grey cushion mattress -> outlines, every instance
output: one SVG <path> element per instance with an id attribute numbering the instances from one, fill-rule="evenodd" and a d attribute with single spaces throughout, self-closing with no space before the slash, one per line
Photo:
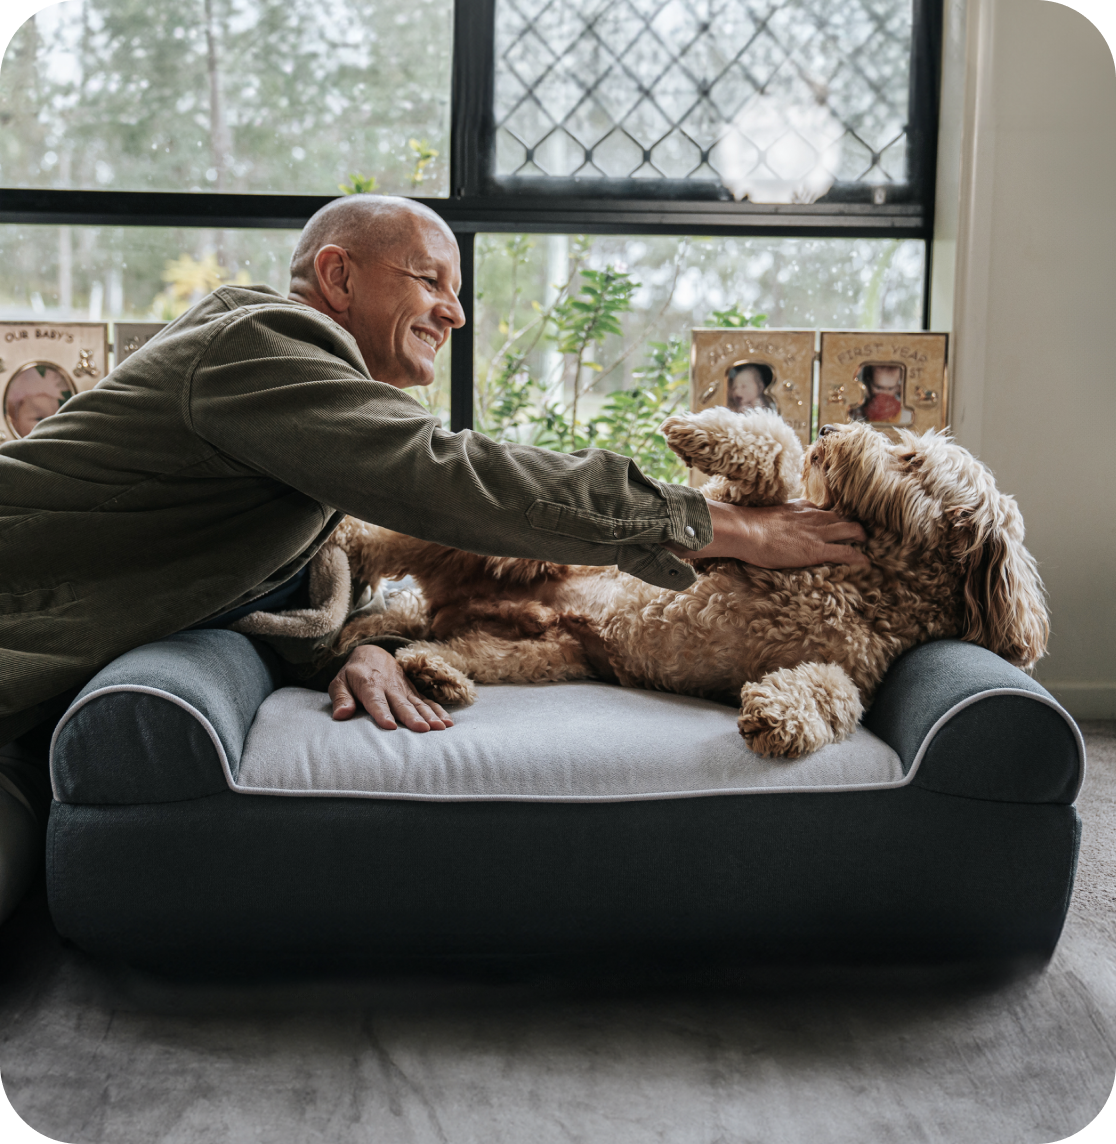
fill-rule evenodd
<path id="1" fill-rule="evenodd" d="M 796 761 L 764 759 L 747 748 L 737 729 L 734 711 L 720 704 L 677 695 L 620 688 L 600 683 L 581 683 L 481 687 L 475 706 L 454 712 L 455 726 L 444 732 L 383 731 L 366 714 L 344 722 L 333 721 L 328 695 L 296 688 L 282 688 L 264 700 L 249 731 L 237 778 L 227 773 L 230 788 L 242 793 L 453 800 L 478 799 L 589 801 L 684 797 L 754 791 L 862 788 L 904 781 L 898 753 L 862 727 L 852 738 Z"/>
<path id="2" fill-rule="evenodd" d="M 1084 774 L 1083 746 L 1075 724 L 1036 682 L 982 649 L 949 640 L 915 649 L 894 664 L 863 727 L 850 739 L 797 761 L 763 759 L 749 751 L 735 728 L 735 710 L 708 701 L 593 683 L 486 688 L 446 732 L 381 731 L 365 716 L 335 724 L 325 694 L 283 687 L 267 652 L 234 632 L 184 633 L 124 655 L 84 688 L 59 726 L 51 752 L 54 794 L 48 842 L 48 892 L 57 928 L 84 948 L 151 965 L 360 961 L 371 957 L 516 956 L 609 950 L 710 949 L 750 958 L 999 956 L 1051 952 L 1068 907 L 1080 831 L 1073 801 Z"/>

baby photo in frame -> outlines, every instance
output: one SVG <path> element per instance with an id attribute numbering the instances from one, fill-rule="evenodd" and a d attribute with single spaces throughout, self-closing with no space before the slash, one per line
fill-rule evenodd
<path id="1" fill-rule="evenodd" d="M 758 407 L 777 411 L 802 440 L 804 446 L 809 443 L 812 412 L 812 389 L 815 335 L 814 331 L 720 328 L 695 328 L 692 332 L 691 361 L 691 409 L 695 412 L 719 405 L 741 412 Z"/>
<path id="2" fill-rule="evenodd" d="M 12 322 L 0 324 L 0 443 L 27 436 L 38 423 L 57 412 L 77 393 L 92 388 L 104 377 L 108 367 L 107 325 L 103 323 L 63 323 Z"/>
<path id="3" fill-rule="evenodd" d="M 858 422 L 868 423 L 895 439 L 899 427 L 921 433 L 931 428 L 943 430 L 948 426 L 947 369 L 948 335 L 943 333 L 853 332 L 824 331 L 821 335 L 819 383 L 819 425 Z"/>

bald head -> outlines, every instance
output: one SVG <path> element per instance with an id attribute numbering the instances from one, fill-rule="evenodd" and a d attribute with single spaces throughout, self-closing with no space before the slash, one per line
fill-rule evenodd
<path id="1" fill-rule="evenodd" d="M 333 201 L 314 214 L 305 226 L 291 261 L 290 270 L 292 287 L 316 287 L 315 257 L 324 246 L 333 245 L 343 248 L 358 261 L 381 257 L 402 244 L 413 242 L 424 224 L 436 226 L 452 239 L 452 233 L 440 217 L 426 206 L 405 198 L 370 194 L 354 194 Z"/>
<path id="2" fill-rule="evenodd" d="M 434 360 L 452 329 L 465 323 L 458 295 L 461 283 L 459 250 L 452 232 L 437 214 L 413 200 L 377 195 L 353 195 L 329 203 L 308 221 L 292 259 L 290 297 L 327 315 L 354 336 L 372 378 L 400 387 L 429 384 L 434 379 Z"/>

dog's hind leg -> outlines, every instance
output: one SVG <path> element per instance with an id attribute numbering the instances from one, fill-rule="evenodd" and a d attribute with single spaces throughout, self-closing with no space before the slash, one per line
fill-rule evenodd
<path id="1" fill-rule="evenodd" d="M 594 672 L 577 640 L 564 631 L 557 631 L 536 639 L 510 640 L 497 637 L 479 629 L 453 637 L 443 642 L 422 642 L 409 645 L 396 653 L 396 661 L 410 675 L 410 664 L 418 658 L 434 656 L 479 684 L 555 682 L 593 678 Z"/>
<path id="2" fill-rule="evenodd" d="M 796 758 L 851 735 L 863 714 L 863 705 L 858 687 L 842 668 L 833 664 L 809 662 L 770 672 L 757 682 L 744 685 L 741 694 L 741 712 L 737 725 L 751 749 L 760 755 Z"/>
<path id="3" fill-rule="evenodd" d="M 353 578 L 368 585 L 374 593 L 382 579 L 397 579 L 419 570 L 442 554 L 451 550 L 347 516 L 331 538 L 348 554 Z"/>
<path id="4" fill-rule="evenodd" d="M 736 504 L 757 506 L 783 503 L 800 494 L 803 450 L 796 433 L 773 411 L 760 409 L 742 415 L 723 407 L 715 407 L 696 414 L 680 414 L 668 418 L 660 428 L 671 449 L 688 465 L 713 477 L 700 490 L 707 498 Z"/>

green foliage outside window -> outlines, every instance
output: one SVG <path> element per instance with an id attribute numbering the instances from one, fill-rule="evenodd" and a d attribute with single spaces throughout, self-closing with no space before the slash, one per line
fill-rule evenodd
<path id="1" fill-rule="evenodd" d="M 4 115 L 0 140 L 0 182 L 6 186 L 257 193 L 329 194 L 350 171 L 375 170 L 382 192 L 446 195 L 452 35 L 452 0 L 414 0 L 402 6 L 389 0 L 133 0 L 71 0 L 39 13 L 20 27 L 6 53 L 0 77 L 0 102 Z"/>
<path id="2" fill-rule="evenodd" d="M 538 298 L 522 299 L 516 278 L 529 262 L 533 245 L 529 236 L 517 235 L 505 240 L 513 277 L 510 307 L 498 326 L 505 339 L 485 371 L 477 372 L 475 427 L 501 440 L 514 440 L 568 452 L 598 446 L 634 458 L 647 475 L 667 481 L 685 480 L 685 468 L 657 432 L 664 418 L 687 405 L 690 343 L 674 333 L 664 341 L 634 339 L 624 346 L 621 318 L 633 312 L 633 297 L 643 285 L 633 274 L 615 263 L 596 270 L 585 265 L 591 240 L 580 236 L 572 240 L 570 274 L 547 307 Z M 710 325 L 763 326 L 764 315 L 748 315 L 735 305 L 710 315 Z M 557 377 L 545 378 L 538 367 L 540 348 L 552 348 L 560 357 Z M 643 358 L 631 371 L 632 386 L 605 391 L 604 385 L 618 377 L 621 366 L 638 354 Z M 533 315 L 520 326 L 515 323 L 521 307 Z"/>

